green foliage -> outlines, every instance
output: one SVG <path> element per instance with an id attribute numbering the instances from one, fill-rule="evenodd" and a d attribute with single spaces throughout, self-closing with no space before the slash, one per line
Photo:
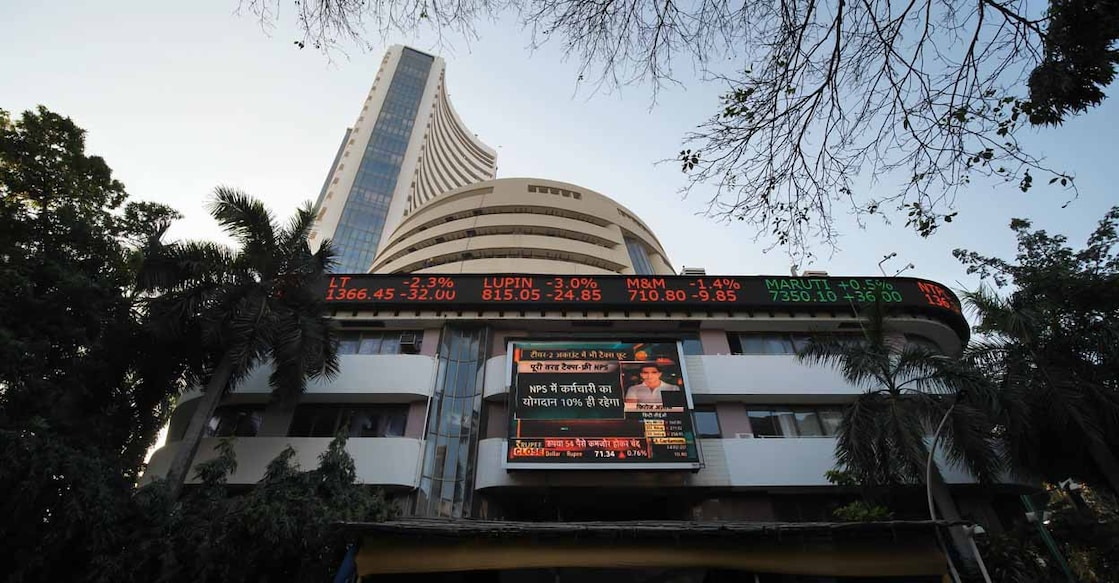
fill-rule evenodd
<path id="1" fill-rule="evenodd" d="M 832 513 L 837 520 L 848 522 L 866 522 L 892 520 L 895 515 L 886 506 L 874 502 L 869 496 L 861 500 L 854 501 L 834 509 Z M 852 472 L 832 469 L 825 472 L 825 478 L 832 484 L 842 487 L 858 487 L 863 488 L 864 496 L 870 492 L 860 483 Z"/>
<path id="2" fill-rule="evenodd" d="M 331 377 L 339 371 L 332 323 L 319 287 L 333 262 L 333 251 L 328 241 L 312 252 L 307 239 L 315 217 L 310 204 L 304 205 L 286 225 L 279 225 L 261 201 L 234 189 L 218 187 L 210 204 L 211 214 L 238 245 L 233 249 L 207 242 L 182 242 L 166 245 L 154 238 L 145 248 L 136 287 L 150 296 L 145 304 L 156 332 L 165 342 L 197 346 L 207 354 L 210 366 L 204 386 L 204 395 L 190 421 L 183 442 L 168 471 L 173 494 L 178 494 L 202 436 L 205 424 L 225 393 L 257 366 L 267 361 L 273 370 L 269 378 L 275 397 L 285 406 L 293 406 L 310 378 Z"/>
<path id="3" fill-rule="evenodd" d="M 989 438 L 994 425 L 986 410 L 990 390 L 984 376 L 967 362 L 915 345 L 896 346 L 888 328 L 885 306 L 877 302 L 863 310 L 863 342 L 853 342 L 840 338 L 823 338 L 809 343 L 797 356 L 803 363 L 832 366 L 850 383 L 865 390 L 845 410 L 837 435 L 836 454 L 841 470 L 848 472 L 855 483 L 868 488 L 904 484 L 924 483 L 929 450 L 925 440 L 947 413 L 949 420 L 941 439 L 949 461 L 965 467 L 982 482 L 992 481 L 1002 469 L 1002 460 Z"/>
<path id="4" fill-rule="evenodd" d="M 965 296 L 977 313 L 979 337 L 968 350 L 999 386 L 1002 415 L 999 432 L 1015 465 L 1055 483 L 1069 477 L 1119 491 L 1119 472 L 1115 444 L 1119 443 L 1119 254 L 1116 249 L 1119 206 L 1108 211 L 1082 249 L 1070 248 L 1065 237 L 1031 229 L 1029 221 L 1015 220 L 1010 224 L 1018 239 L 1018 252 L 1014 262 L 957 249 L 953 254 L 973 272 L 1001 287 L 1014 286 L 1005 298 L 988 287 Z"/>
<path id="5" fill-rule="evenodd" d="M 840 507 L 833 511 L 833 516 L 841 521 L 850 522 L 868 522 L 892 520 L 895 515 L 886 507 L 861 500 L 857 500 Z"/>
<path id="6" fill-rule="evenodd" d="M 0 109 L 0 286 L 0 493 L 0 546 L 0 570 L 12 581 L 81 579 L 84 570 L 105 559 L 120 539 L 114 523 L 127 505 L 145 453 L 169 414 L 171 402 L 187 381 L 189 349 L 179 350 L 154 342 L 143 321 L 133 289 L 137 242 L 153 238 L 176 213 L 167 207 L 149 203 L 128 203 L 125 189 L 102 159 L 85 153 L 85 133 L 69 119 L 41 107 L 16 119 Z"/>
<path id="7" fill-rule="evenodd" d="M 164 482 L 135 490 L 144 454 L 165 422 L 174 397 L 215 361 L 217 337 L 235 329 L 246 304 L 296 314 L 271 332 L 285 339 L 264 355 L 286 364 L 276 382 L 291 388 L 332 354 L 333 345 L 302 342 L 308 334 L 329 337 L 324 320 L 301 320 L 300 307 L 314 300 L 309 283 L 330 253 L 311 256 L 301 235 L 301 222 L 245 250 L 241 259 L 221 267 L 222 249 L 209 244 L 164 245 L 160 239 L 176 212 L 159 204 L 127 202 L 127 193 L 103 160 L 84 152 L 84 132 L 70 120 L 42 108 L 14 120 L 0 109 L 0 368 L 0 569 L 5 581 L 323 581 L 337 565 L 346 542 L 331 523 L 342 520 L 378 520 L 387 516 L 389 507 L 379 491 L 356 484 L 353 460 L 345 452 L 343 439 L 333 442 L 314 471 L 299 472 L 290 449 L 271 463 L 265 480 L 243 493 L 225 483 L 236 467 L 231 442 L 222 443 L 219 458 L 200 466 L 201 485 L 180 501 Z M 217 213 L 224 224 L 247 235 L 261 224 L 239 223 L 233 206 L 260 210 L 259 203 L 232 195 Z M 201 289 L 229 284 L 224 293 L 189 297 L 175 282 L 191 282 Z M 237 321 L 211 319 L 204 307 L 221 306 Z"/>
<path id="8" fill-rule="evenodd" d="M 92 444 L 113 452 L 126 450 L 128 471 L 134 472 L 164 420 L 183 373 L 181 363 L 158 355 L 135 313 L 136 303 L 131 294 L 135 248 L 132 243 L 152 236 L 156 228 L 178 215 L 167 207 L 150 203 L 127 203 L 124 188 L 101 158 L 84 153 L 84 132 L 70 120 L 41 107 L 14 120 L 0 110 L 0 250 L 0 366 L 0 418 L 5 424 L 22 425 L 35 418 L 45 419 L 52 428 L 85 447 Z"/>
<path id="9" fill-rule="evenodd" d="M 1044 42 L 1044 58 L 1028 77 L 1030 100 L 1028 110 L 1030 122 L 1039 125 L 1060 125 L 1069 114 L 1080 113 L 1103 102 L 1106 96 L 1103 89 L 1114 80 L 1116 66 L 1119 62 L 1119 51 L 1114 47 L 1119 38 L 1119 3 L 1115 0 L 1051 0 L 1048 12 L 1049 21 Z"/>
<path id="10" fill-rule="evenodd" d="M 84 570 L 116 553 L 122 532 L 117 526 L 129 503 L 131 491 L 120 457 L 98 449 L 94 443 L 83 447 L 71 444 L 39 419 L 22 429 L 0 428 L 0 504 L 0 543 L 5 551 L 0 554 L 0 571 L 8 581 L 70 581 L 84 578 Z"/>
<path id="11" fill-rule="evenodd" d="M 295 452 L 289 447 L 269 463 L 265 477 L 247 491 L 232 493 L 225 480 L 237 468 L 231 440 L 219 445 L 219 456 L 197 468 L 203 484 L 187 492 L 179 503 L 171 499 L 166 482 L 157 482 L 139 491 L 129 542 L 113 563 L 117 570 L 99 575 L 104 581 L 166 582 L 253 582 L 266 581 L 315 582 L 328 580 L 340 563 L 350 539 L 333 524 L 343 521 L 379 521 L 390 517 L 393 511 L 380 491 L 356 483 L 352 458 L 345 452 L 345 437 L 336 437 L 319 459 L 318 469 L 301 472 L 294 460 Z"/>
<path id="12" fill-rule="evenodd" d="M 1086 583 L 1113 583 L 1119 580 L 1119 513 L 1113 499 L 1090 490 L 1081 490 L 1084 503 L 1078 506 L 1073 503 L 1070 496 L 1051 488 L 1051 501 L 1046 512 L 1047 528 L 1057 543 L 1060 553 L 1064 557 L 1077 580 Z M 1022 523 L 1003 533 L 981 537 L 977 539 L 994 583 L 1039 583 L 1066 579 L 1039 536 L 1036 525 Z"/>

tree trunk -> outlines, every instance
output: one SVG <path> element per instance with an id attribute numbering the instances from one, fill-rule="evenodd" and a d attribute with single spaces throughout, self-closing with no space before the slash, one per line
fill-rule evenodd
<path id="1" fill-rule="evenodd" d="M 172 499 L 177 499 L 180 495 L 193 459 L 200 444 L 205 427 L 212 416 L 225 391 L 233 372 L 234 364 L 230 356 L 226 355 L 213 372 L 188 425 L 185 435 L 173 460 L 167 475 Z"/>
<path id="2" fill-rule="evenodd" d="M 935 504 L 939 512 L 939 519 L 950 521 L 958 521 L 962 518 L 948 487 L 939 469 L 934 465 L 931 474 L 931 480 L 929 484 Z M 967 535 L 962 526 L 949 527 L 948 529 L 952 546 L 963 563 L 961 570 L 967 573 L 978 573 L 978 563 Z"/>
<path id="3" fill-rule="evenodd" d="M 265 410 L 260 428 L 257 436 L 286 436 L 294 415 L 295 410 L 299 403 L 302 393 L 286 394 L 274 393 L 274 397 Z"/>

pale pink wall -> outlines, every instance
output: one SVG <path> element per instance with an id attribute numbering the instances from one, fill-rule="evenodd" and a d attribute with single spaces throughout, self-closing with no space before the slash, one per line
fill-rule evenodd
<path id="1" fill-rule="evenodd" d="M 405 431 L 405 437 L 418 439 L 422 439 L 426 417 L 428 401 L 423 400 L 410 403 Z"/>
<path id="2" fill-rule="evenodd" d="M 724 330 L 700 330 L 700 338 L 703 348 L 704 354 L 708 355 L 727 354 L 731 353 L 730 347 Z"/>
<path id="3" fill-rule="evenodd" d="M 734 438 L 736 433 L 751 433 L 752 431 L 749 421 L 745 413 L 745 409 L 743 403 L 716 403 L 716 412 L 718 419 L 721 433 L 724 438 Z"/>
<path id="4" fill-rule="evenodd" d="M 497 356 L 507 354 L 507 345 L 509 340 L 525 336 L 527 332 L 514 330 L 495 330 L 492 336 L 490 356 Z"/>
<path id="5" fill-rule="evenodd" d="M 485 428 L 486 428 L 484 438 L 498 438 L 505 437 L 508 429 L 508 411 L 504 402 L 484 402 Z"/>
<path id="6" fill-rule="evenodd" d="M 420 354 L 428 356 L 436 356 L 441 330 L 440 328 L 429 328 L 424 330 Z"/>

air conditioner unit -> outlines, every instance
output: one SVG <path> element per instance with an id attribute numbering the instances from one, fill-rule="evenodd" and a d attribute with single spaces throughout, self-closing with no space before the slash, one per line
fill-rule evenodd
<path id="1" fill-rule="evenodd" d="M 403 353 L 412 354 L 418 353 L 420 348 L 420 339 L 416 332 L 402 332 L 400 339 L 400 348 Z"/>
<path id="2" fill-rule="evenodd" d="M 735 437 L 738 438 L 754 438 L 755 436 L 753 433 L 749 432 L 746 432 L 742 433 L 735 433 Z"/>

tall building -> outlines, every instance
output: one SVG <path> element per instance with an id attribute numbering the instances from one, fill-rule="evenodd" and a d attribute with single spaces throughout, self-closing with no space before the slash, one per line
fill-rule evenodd
<path id="1" fill-rule="evenodd" d="M 329 238 L 338 251 L 337 273 L 358 273 L 367 271 L 383 239 L 404 216 L 446 191 L 495 177 L 496 153 L 470 132 L 456 114 L 448 98 L 444 59 L 396 44 L 387 51 L 354 125 L 347 130 L 319 195 L 312 245 Z"/>
<path id="2" fill-rule="evenodd" d="M 542 179 L 506 178 L 478 183 L 441 195 L 439 200 L 418 209 L 403 220 L 386 239 L 372 266 L 372 273 L 494 273 L 670 275 L 674 273 L 664 250 L 655 235 L 635 214 L 602 194 L 568 183 Z"/>
<path id="3" fill-rule="evenodd" d="M 892 306 L 889 320 L 891 345 L 919 344 L 950 355 L 959 354 L 969 334 L 956 297 L 940 283 L 911 278 L 808 276 L 673 275 L 665 251 L 633 211 L 587 188 L 548 180 L 522 178 L 487 181 L 453 190 L 411 213 L 387 236 L 370 274 L 335 275 L 325 293 L 341 330 L 341 373 L 334 380 L 312 383 L 294 412 L 269 401 L 268 369 L 253 372 L 219 407 L 195 461 L 210 459 L 219 436 L 235 435 L 238 464 L 231 485 L 259 481 L 269 461 L 291 444 L 302 467 L 311 468 L 337 431 L 347 434 L 359 481 L 384 488 L 400 503 L 401 519 L 351 528 L 363 541 L 356 567 L 372 581 L 611 581 L 745 581 L 753 583 L 845 581 L 941 581 L 948 569 L 928 515 L 924 488 L 914 487 L 893 492 L 893 522 L 837 523 L 831 511 L 858 498 L 857 489 L 836 487 L 824 475 L 835 466 L 835 437 L 844 407 L 866 388 L 848 384 L 837 370 L 801 365 L 794 353 L 812 335 L 858 334 L 861 322 L 854 306 L 876 293 Z M 940 469 L 962 514 L 996 531 L 1031 485 L 1017 478 L 980 488 L 966 471 L 939 458 Z M 197 399 L 187 394 L 173 413 L 168 444 L 151 459 L 148 476 L 165 474 Z"/>

